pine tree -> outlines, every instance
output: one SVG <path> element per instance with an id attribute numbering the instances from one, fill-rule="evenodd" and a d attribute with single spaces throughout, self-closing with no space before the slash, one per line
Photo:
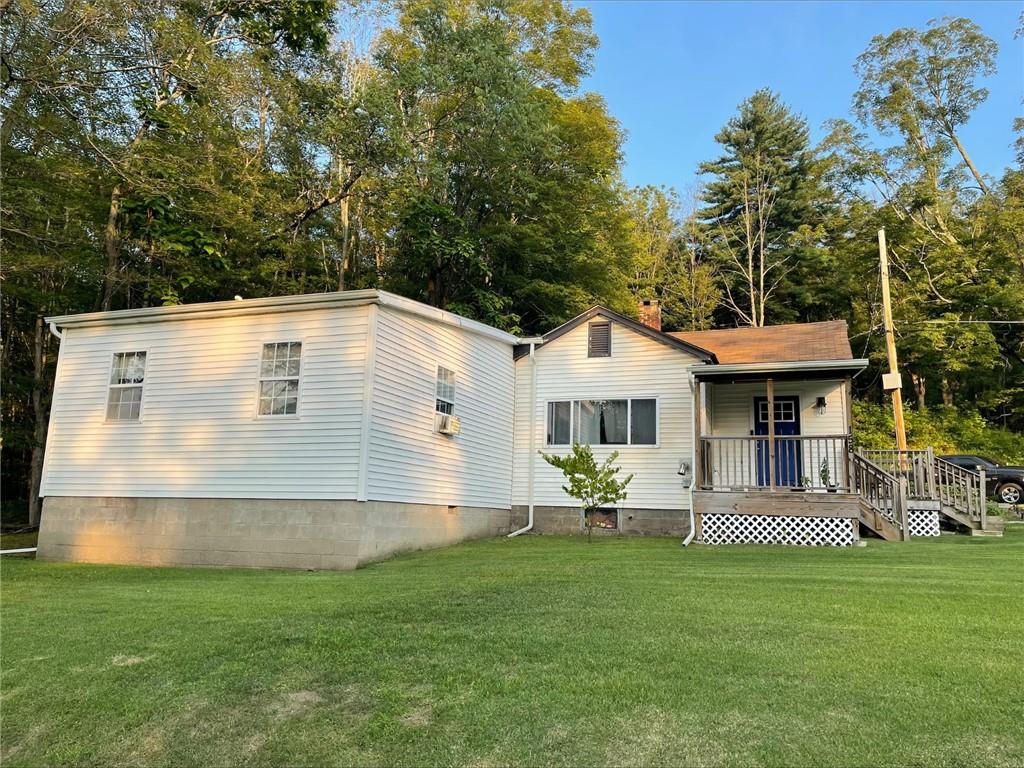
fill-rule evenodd
<path id="1" fill-rule="evenodd" d="M 719 264 L 725 291 L 724 303 L 740 325 L 762 326 L 768 321 L 793 319 L 793 309 L 773 300 L 790 289 L 789 276 L 797 269 L 806 244 L 812 242 L 816 200 L 820 197 L 814 171 L 815 164 L 806 121 L 787 107 L 775 93 L 761 89 L 739 105 L 738 114 L 729 120 L 715 137 L 724 150 L 718 159 L 700 164 L 700 172 L 711 177 L 701 198 L 705 206 L 699 213 L 712 258 Z"/>

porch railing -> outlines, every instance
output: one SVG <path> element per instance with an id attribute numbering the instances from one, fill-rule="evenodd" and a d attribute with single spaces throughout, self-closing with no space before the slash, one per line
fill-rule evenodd
<path id="1" fill-rule="evenodd" d="M 986 505 L 986 479 L 984 471 L 974 472 L 935 456 L 932 448 L 911 450 L 887 450 L 861 449 L 856 452 L 895 477 L 907 480 L 908 499 L 923 499 L 936 500 L 962 514 L 985 525 Z"/>
<path id="2" fill-rule="evenodd" d="M 893 475 L 861 453 L 852 456 L 853 486 L 863 501 L 889 521 L 893 526 L 900 530 L 904 540 L 908 535 L 908 497 L 907 482 L 904 478 Z"/>
<path id="3" fill-rule="evenodd" d="M 850 439 L 848 435 L 797 436 L 775 436 L 773 447 L 767 435 L 733 437 L 705 436 L 700 438 L 701 448 L 697 482 L 698 487 L 707 490 L 738 490 L 778 488 L 782 489 L 801 488 L 812 490 L 850 490 Z"/>
<path id="4" fill-rule="evenodd" d="M 936 499 L 935 475 L 933 469 L 934 454 L 930 449 L 894 450 L 861 449 L 857 452 L 888 473 L 898 477 L 907 478 L 908 499 Z"/>
<path id="5" fill-rule="evenodd" d="M 974 472 L 937 457 L 933 461 L 935 483 L 938 499 L 944 504 L 980 523 L 982 528 L 986 527 L 987 500 L 986 495 L 986 479 L 984 470 Z"/>

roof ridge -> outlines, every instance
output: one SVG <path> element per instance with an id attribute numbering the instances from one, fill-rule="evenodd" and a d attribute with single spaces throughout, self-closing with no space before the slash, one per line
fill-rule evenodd
<path id="1" fill-rule="evenodd" d="M 738 331 L 760 331 L 764 330 L 797 327 L 803 327 L 836 324 L 840 324 L 847 325 L 847 321 L 842 319 L 802 322 L 796 322 L 762 326 L 740 326 L 724 328 L 716 328 L 699 330 L 677 331 L 670 331 L 664 332 L 673 335 L 681 335 L 697 333 L 735 332 Z"/>

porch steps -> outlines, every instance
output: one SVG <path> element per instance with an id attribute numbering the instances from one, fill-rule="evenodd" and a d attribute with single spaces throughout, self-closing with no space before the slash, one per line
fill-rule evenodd
<path id="1" fill-rule="evenodd" d="M 903 537 L 900 528 L 891 523 L 880 511 L 874 507 L 861 496 L 859 500 L 860 510 L 860 523 L 872 533 L 887 541 L 901 541 Z"/>
<path id="2" fill-rule="evenodd" d="M 1005 521 L 1002 517 L 992 516 L 986 516 L 984 523 L 980 520 L 945 503 L 941 503 L 938 509 L 940 516 L 954 523 L 961 529 L 965 529 L 968 534 L 974 536 L 981 536 L 1002 537 Z"/>
<path id="3" fill-rule="evenodd" d="M 879 522 L 902 534 L 900 521 L 909 528 L 909 513 L 932 511 L 971 535 L 1000 537 L 1005 521 L 1000 517 L 991 517 L 986 514 L 985 473 L 976 473 L 937 457 L 931 448 L 924 450 L 857 450 L 851 462 L 856 488 L 862 499 L 862 524 L 887 540 L 897 540 L 905 537 L 890 538 L 876 527 Z"/>
<path id="4" fill-rule="evenodd" d="M 985 529 L 977 529 L 971 528 L 969 534 L 970 536 L 985 537 L 1003 537 L 1003 530 Z"/>

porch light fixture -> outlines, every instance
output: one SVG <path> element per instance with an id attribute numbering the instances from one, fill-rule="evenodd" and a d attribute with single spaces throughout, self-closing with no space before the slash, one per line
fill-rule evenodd
<path id="1" fill-rule="evenodd" d="M 816 404 L 815 404 L 817 415 L 824 415 L 826 412 L 826 399 L 823 395 L 816 398 Z"/>

